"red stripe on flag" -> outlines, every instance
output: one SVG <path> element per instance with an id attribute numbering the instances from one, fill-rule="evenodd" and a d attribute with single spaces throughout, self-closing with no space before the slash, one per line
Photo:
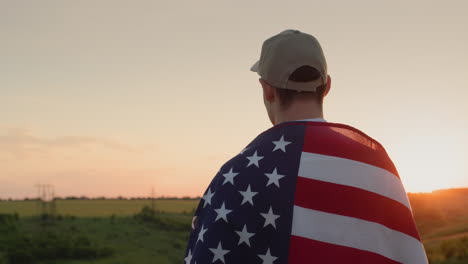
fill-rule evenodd
<path id="1" fill-rule="evenodd" d="M 381 195 L 361 189 L 349 186 L 332 183 L 300 177 L 297 177 L 295 200 L 294 204 L 305 208 L 341 215 L 357 218 L 378 223 L 395 230 L 406 234 L 420 240 L 418 232 L 415 225 L 411 211 L 405 206 L 400 203 Z"/>
<path id="2" fill-rule="evenodd" d="M 323 264 L 328 263 L 334 264 L 338 263 L 373 264 L 395 264 L 400 263 L 378 254 L 371 252 L 348 247 L 327 243 L 292 235 L 290 240 L 290 244 L 288 260 L 288 264 L 300 264 L 319 263 Z"/>
<path id="3" fill-rule="evenodd" d="M 362 132 L 349 126 L 337 124 L 310 122 L 308 121 L 306 129 L 303 148 L 303 151 L 349 159 L 365 163 L 388 170 L 399 178 L 398 173 L 393 163 L 387 154 L 385 150 L 379 143 Z"/>

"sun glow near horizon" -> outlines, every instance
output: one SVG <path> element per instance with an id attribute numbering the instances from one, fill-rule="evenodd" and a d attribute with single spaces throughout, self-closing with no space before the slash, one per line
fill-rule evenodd
<path id="1" fill-rule="evenodd" d="M 386 146 L 391 150 L 391 157 L 396 166 L 402 181 L 407 192 L 431 192 L 436 190 L 463 187 L 468 187 L 467 181 L 468 175 L 463 160 L 467 160 L 461 149 L 461 145 L 457 145 L 454 138 L 444 140 L 444 142 L 439 142 L 440 137 L 427 137 L 422 140 L 415 139 L 411 142 L 402 143 L 395 146 Z"/>

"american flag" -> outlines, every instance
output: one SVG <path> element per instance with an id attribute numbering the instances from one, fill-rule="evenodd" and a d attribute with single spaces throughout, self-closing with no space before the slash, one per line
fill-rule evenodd
<path id="1" fill-rule="evenodd" d="M 263 132 L 236 156 L 223 165 L 208 187 L 199 204 L 192 222 L 192 227 L 184 260 L 186 264 L 224 263 L 248 264 L 253 263 L 273 264 L 288 263 L 357 263 L 364 264 L 403 263 L 414 264 L 427 263 L 427 258 L 413 216 L 407 196 L 396 169 L 383 147 L 376 141 L 355 128 L 341 124 L 321 122 L 293 121 L 277 125 Z"/>

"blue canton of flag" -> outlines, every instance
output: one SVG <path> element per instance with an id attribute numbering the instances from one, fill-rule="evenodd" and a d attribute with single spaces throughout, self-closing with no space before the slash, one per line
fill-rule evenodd
<path id="1" fill-rule="evenodd" d="M 304 137 L 304 126 L 289 127 L 274 127 L 261 134 L 236 156 L 223 165 L 212 181 L 201 199 L 192 222 L 192 228 L 185 256 L 185 264 L 229 263 L 287 263 L 289 244 L 291 229 L 295 187 Z"/>

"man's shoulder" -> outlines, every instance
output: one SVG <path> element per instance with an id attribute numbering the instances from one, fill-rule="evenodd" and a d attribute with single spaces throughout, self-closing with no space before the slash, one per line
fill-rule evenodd
<path id="1" fill-rule="evenodd" d="M 360 130 L 352 126 L 338 123 L 328 123 L 316 124 L 308 123 L 305 132 L 303 150 L 304 152 L 336 157 L 359 162 L 378 167 L 387 170 L 396 175 L 398 175 L 396 168 L 387 153 L 384 147 L 376 140 Z"/>
<path id="2" fill-rule="evenodd" d="M 303 142 L 305 138 L 320 139 L 327 138 L 329 142 L 327 142 L 335 145 L 340 144 L 346 144 L 350 142 L 358 142 L 374 148 L 384 148 L 378 141 L 359 129 L 350 125 L 341 123 L 325 122 L 303 121 L 288 121 L 274 126 L 262 132 L 243 148 L 240 154 L 244 153 L 247 150 L 259 145 L 266 144 L 272 144 L 273 141 L 282 139 L 280 137 L 288 138 L 297 142 Z"/>
<path id="3" fill-rule="evenodd" d="M 342 123 L 326 122 L 304 121 L 288 121 L 269 128 L 257 136 L 252 142 L 258 141 L 261 142 L 268 140 L 272 137 L 282 134 L 290 134 L 296 136 L 298 135 L 306 137 L 311 137 L 323 135 L 326 135 L 330 137 L 336 137 L 336 139 L 356 139 L 365 140 L 376 144 L 381 145 L 378 141 L 356 127 Z"/>
<path id="4" fill-rule="evenodd" d="M 299 122 L 293 123 L 292 122 L 287 124 L 281 124 L 270 128 L 257 135 L 253 140 L 242 148 L 239 153 L 235 154 L 232 158 L 224 163 L 220 169 L 220 172 L 228 171 L 230 168 L 245 167 L 253 166 L 254 160 L 261 156 L 260 164 L 270 163 L 273 157 L 276 158 L 286 157 L 287 156 L 291 158 L 302 151 L 306 126 L 302 123 Z"/>
<path id="5" fill-rule="evenodd" d="M 360 157 L 368 157 L 366 160 L 373 156 L 378 156 L 378 160 L 389 160 L 388 156 L 384 148 L 379 142 L 362 131 L 352 126 L 341 123 L 305 121 L 291 121 L 276 125 L 264 131 L 257 136 L 238 153 L 223 165 L 221 171 L 233 167 L 233 164 L 245 163 L 249 164 L 249 158 L 264 155 L 271 153 L 282 153 L 286 156 L 291 156 L 292 153 L 305 152 L 348 158 Z M 391 164 L 384 167 L 393 167 Z"/>

